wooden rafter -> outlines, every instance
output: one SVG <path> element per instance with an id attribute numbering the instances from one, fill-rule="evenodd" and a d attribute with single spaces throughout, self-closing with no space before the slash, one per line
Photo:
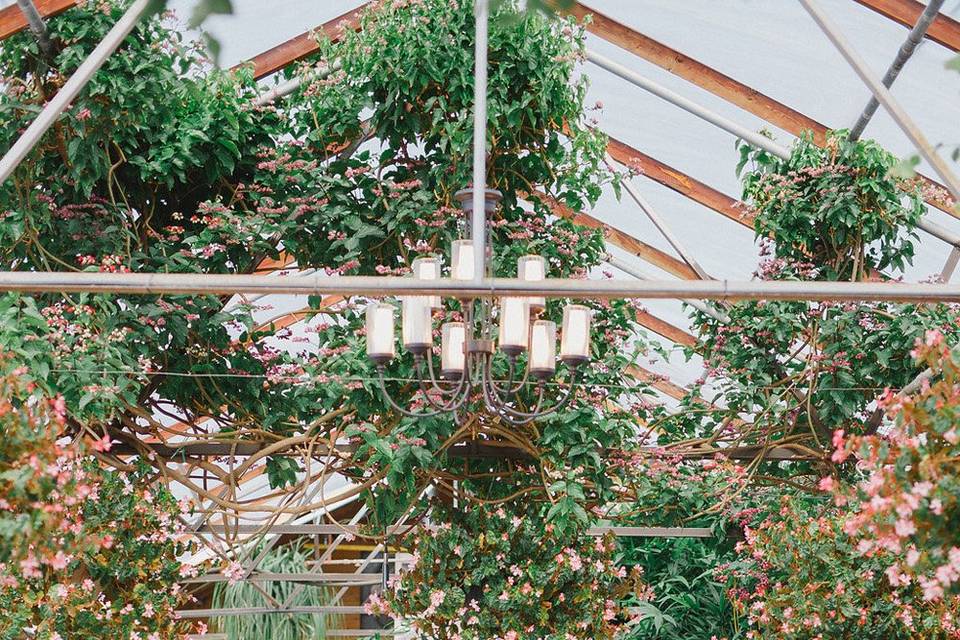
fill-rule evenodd
<path id="1" fill-rule="evenodd" d="M 591 14 L 593 21 L 586 27 L 594 34 L 698 86 L 760 118 L 796 136 L 808 130 L 814 133 L 814 141 L 820 145 L 824 144 L 827 127 L 813 119 L 720 72 L 601 13 L 578 2 L 568 11 L 579 19 Z M 923 9 L 923 5 L 912 0 L 856 0 L 865 4 L 918 6 L 913 22 Z M 956 217 L 960 217 L 956 209 L 939 199 L 931 198 L 927 203 Z M 920 179 L 940 193 L 948 192 L 943 185 L 921 174 Z M 941 19 L 953 22 L 960 30 L 960 23 L 942 16 L 934 22 L 934 26 L 943 23 Z"/>
<path id="2" fill-rule="evenodd" d="M 665 164 L 627 144 L 613 137 L 609 137 L 607 150 L 610 156 L 622 164 L 640 169 L 643 176 L 661 184 L 707 207 L 744 226 L 753 229 L 753 217 L 742 203 L 686 174 Z"/>
<path id="3" fill-rule="evenodd" d="M 254 68 L 254 78 L 259 79 L 278 71 L 295 61 L 302 59 L 318 51 L 317 35 L 322 33 L 334 42 L 338 41 L 344 32 L 358 28 L 360 16 L 368 4 L 367 3 L 330 20 L 312 30 L 294 37 L 266 51 L 235 67 L 235 69 L 252 63 Z"/>
<path id="4" fill-rule="evenodd" d="M 586 28 L 592 33 L 684 79 L 693 83 L 795 135 L 805 130 L 813 130 L 820 144 L 825 140 L 826 126 L 778 101 L 650 37 L 645 35 L 594 9 L 577 2 L 568 11 L 580 20 L 589 15 L 594 16 Z"/>
<path id="5" fill-rule="evenodd" d="M 914 0 L 854 0 L 860 4 L 908 28 L 913 28 L 926 5 Z M 924 36 L 937 43 L 954 51 L 960 51 L 960 22 L 941 13 L 932 23 Z"/>
<path id="6" fill-rule="evenodd" d="M 15 3 L 0 10 L 0 41 L 16 33 L 25 29 L 29 26 L 25 16 Z M 56 15 L 68 9 L 77 5 L 77 0 L 34 0 L 37 9 L 41 16 L 48 17 Z"/>

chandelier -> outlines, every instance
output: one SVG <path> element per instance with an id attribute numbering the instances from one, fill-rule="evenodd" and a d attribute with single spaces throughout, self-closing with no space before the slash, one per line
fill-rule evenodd
<path id="1" fill-rule="evenodd" d="M 380 389 L 388 404 L 403 415 L 421 418 L 451 413 L 458 424 L 463 424 L 472 399 L 481 398 L 486 410 L 511 424 L 522 425 L 565 408 L 575 394 L 581 366 L 589 360 L 591 309 L 578 304 L 564 307 L 559 358 L 569 370 L 569 379 L 561 398 L 552 404 L 547 404 L 547 382 L 557 373 L 556 323 L 541 317 L 547 305 L 544 297 L 504 296 L 495 310 L 493 298 L 460 298 L 461 319 L 442 322 L 440 327 L 439 374 L 435 363 L 433 311 L 444 309 L 440 296 L 406 296 L 401 299 L 402 320 L 401 339 L 404 349 L 413 356 L 416 383 L 429 408 L 418 412 L 400 406 L 390 395 L 385 384 L 385 367 L 395 356 L 395 308 L 387 302 L 373 302 L 366 310 L 367 355 L 376 368 Z M 494 213 L 502 194 L 486 188 L 487 53 L 489 0 L 475 0 L 476 36 L 474 84 L 473 189 L 458 192 L 455 197 L 472 220 L 471 238 L 452 242 L 449 273 L 450 279 L 483 286 L 489 270 L 487 215 Z M 518 258 L 517 279 L 540 282 L 546 278 L 546 262 L 542 256 L 528 255 Z M 412 264 L 413 277 L 425 281 L 441 278 L 441 263 L 438 257 L 419 257 Z M 495 361 L 505 359 L 506 377 L 498 379 L 494 374 Z M 499 325 L 494 340 L 494 311 Z"/>
<path id="2" fill-rule="evenodd" d="M 554 322 L 540 317 L 547 305 L 544 297 L 502 297 L 496 310 L 492 300 L 468 298 L 460 299 L 462 320 L 442 322 L 440 328 L 439 373 L 435 364 L 433 310 L 444 309 L 440 296 L 406 296 L 401 299 L 401 341 L 405 350 L 413 356 L 417 386 L 429 407 L 426 411 L 411 411 L 397 404 L 387 390 L 384 377 L 386 365 L 395 357 L 395 307 L 390 303 L 374 302 L 366 310 L 367 355 L 376 367 L 381 392 L 390 405 L 404 416 L 427 417 L 451 413 L 458 424 L 463 422 L 471 398 L 480 397 L 487 411 L 512 424 L 520 425 L 558 411 L 569 403 L 575 392 L 581 366 L 589 360 L 591 311 L 587 306 L 571 304 L 564 307 L 558 359 L 569 369 L 569 380 L 561 398 L 552 405 L 546 405 L 548 381 L 555 375 L 557 363 L 557 328 Z M 452 280 L 474 282 L 475 248 L 473 240 L 457 240 L 452 243 L 450 273 Z M 546 261 L 539 255 L 525 255 L 518 259 L 517 278 L 526 281 L 541 281 L 546 277 Z M 413 277 L 422 280 L 437 280 L 441 274 L 441 260 L 436 257 L 419 257 L 412 263 Z M 485 190 L 485 214 L 493 211 L 500 199 L 499 191 Z M 496 379 L 493 373 L 497 351 L 505 361 L 506 378 Z M 456 196 L 465 210 L 470 211 L 472 191 L 460 191 Z M 532 399 L 532 407 L 523 407 L 523 398 Z M 494 310 L 498 324 L 494 341 Z"/>

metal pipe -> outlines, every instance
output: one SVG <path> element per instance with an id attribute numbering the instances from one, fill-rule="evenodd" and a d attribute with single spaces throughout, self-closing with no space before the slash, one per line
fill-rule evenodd
<path id="1" fill-rule="evenodd" d="M 929 27 L 937 16 L 945 0 L 929 0 L 929 2 L 901 46 L 896 57 L 888 68 L 882 80 L 883 86 L 890 88 L 917 47 L 923 39 Z M 850 131 L 848 139 L 852 141 L 859 139 L 868 124 L 878 108 L 879 103 L 876 97 L 872 97 Z"/>
<path id="2" fill-rule="evenodd" d="M 330 277 L 317 274 L 301 278 L 267 278 L 252 275 L 60 272 L 0 272 L 0 291 L 35 292 L 95 292 L 134 295 L 226 295 L 236 293 L 266 293 L 308 295 L 320 294 L 367 297 L 387 297 L 399 295 L 436 295 L 463 298 L 493 298 L 504 296 L 594 299 L 628 298 L 671 299 L 690 298 L 724 300 L 809 300 L 920 302 L 960 302 L 960 285 L 878 282 L 675 280 L 668 281 L 547 279 L 542 281 L 528 281 L 504 278 L 489 278 L 475 284 L 451 279 L 426 280 L 398 277 L 364 276 Z"/>
<path id="3" fill-rule="evenodd" d="M 918 228 L 943 241 L 951 245 L 956 248 L 960 248 L 960 236 L 954 233 L 948 229 L 938 224 L 933 222 L 926 218 L 922 218 L 917 224 Z"/>
<path id="4" fill-rule="evenodd" d="M 151 4 L 151 0 L 136 0 L 52 99 L 46 105 L 34 121 L 0 160 L 0 186 L 7 180 L 19 164 L 30 152 L 60 115 L 72 102 L 96 72 L 132 30 Z"/>
<path id="5" fill-rule="evenodd" d="M 608 254 L 605 259 L 608 264 L 636 278 L 643 280 L 654 280 L 649 275 L 623 260 L 615 256 Z M 731 323 L 729 316 L 721 313 L 698 300 L 686 299 L 681 299 L 680 301 L 723 323 Z"/>
<path id="6" fill-rule="evenodd" d="M 275 101 L 279 98 L 284 97 L 291 94 L 302 86 L 303 81 L 303 77 L 299 75 L 275 86 L 257 97 L 254 102 L 255 106 L 262 107 Z M 324 70 L 316 74 L 316 79 L 324 79 L 342 68 L 342 63 L 340 59 L 336 59 Z"/>
<path id="7" fill-rule="evenodd" d="M 644 198 L 627 178 L 621 183 L 630 196 L 656 227 L 671 246 L 680 256 L 683 260 L 697 275 L 701 279 L 712 279 L 683 245 L 648 201 Z M 604 159 L 608 167 L 613 170 L 613 160 L 608 153 Z"/>
<path id="8" fill-rule="evenodd" d="M 712 535 L 709 528 L 691 527 L 649 527 L 617 526 L 596 526 L 588 529 L 587 536 L 603 536 L 609 533 L 622 537 L 708 537 Z M 363 532 L 364 525 L 318 524 L 307 524 L 303 525 L 275 525 L 271 532 L 284 535 L 327 535 L 346 532 L 355 534 Z M 204 526 L 202 533 L 211 533 L 227 531 L 240 534 L 256 533 L 256 525 L 227 525 L 212 524 Z M 410 531 L 411 525 L 399 524 L 385 527 L 385 535 L 400 535 Z M 420 525 L 420 529 L 436 530 L 440 525 Z"/>
<path id="9" fill-rule="evenodd" d="M 595 52 L 587 50 L 587 59 L 601 67 L 689 112 L 694 115 L 735 135 L 752 145 L 784 159 L 790 158 L 789 150 L 766 137 L 750 130 L 650 80 L 628 68 Z M 922 219 L 918 226 L 935 237 L 956 247 L 960 247 L 960 237 L 937 224 Z M 960 195 L 954 194 L 955 199 L 960 200 Z"/>
<path id="10" fill-rule="evenodd" d="M 821 29 L 876 97 L 915 146 L 921 155 L 934 169 L 946 185 L 954 199 L 960 200 L 960 180 L 953 173 L 942 158 L 937 154 L 924 135 L 899 103 L 871 70 L 861 56 L 857 53 L 835 25 L 814 0 L 799 0 Z"/>
<path id="11" fill-rule="evenodd" d="M 476 39 L 475 45 L 473 158 L 472 231 L 471 235 L 474 246 L 474 282 L 478 283 L 486 277 L 486 213 L 485 200 L 486 178 L 486 150 L 488 37 L 489 0 L 474 0 Z"/>
<path id="12" fill-rule="evenodd" d="M 735 135 L 752 145 L 784 159 L 790 158 L 790 151 L 772 140 L 698 104 L 614 61 L 594 51 L 588 49 L 586 53 L 587 59 L 600 67 L 710 123 L 715 125 Z"/>
<path id="13" fill-rule="evenodd" d="M 17 3 L 37 41 L 42 53 L 49 58 L 53 56 L 54 50 L 49 34 L 47 26 L 32 0 L 17 0 Z"/>
<path id="14" fill-rule="evenodd" d="M 351 606 L 342 605 L 338 606 L 300 606 L 284 608 L 270 607 L 248 607 L 197 609 L 179 610 L 174 613 L 177 619 L 190 619 L 214 617 L 233 616 L 276 613 L 283 614 L 315 614 L 352 615 L 365 613 L 365 608 L 361 606 Z"/>

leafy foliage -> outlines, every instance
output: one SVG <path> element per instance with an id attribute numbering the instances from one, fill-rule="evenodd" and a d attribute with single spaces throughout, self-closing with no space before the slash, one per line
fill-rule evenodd
<path id="1" fill-rule="evenodd" d="M 177 541 L 179 505 L 166 489 L 145 488 L 140 476 L 147 470 L 138 466 L 131 475 L 107 471 L 77 448 L 61 443 L 66 424 L 64 399 L 46 397 L 13 375 L 0 378 L 0 425 L 4 435 L 0 451 L 0 601 L 4 614 L 0 620 L 0 638 L 12 640 L 24 637 L 24 629 L 31 629 L 31 636 L 43 640 L 114 636 L 124 637 L 185 638 L 192 625 L 176 620 L 172 611 L 187 599 L 175 583 L 182 568 L 177 556 L 187 549 Z"/>
<path id="2" fill-rule="evenodd" d="M 377 597 L 368 605 L 371 613 L 384 613 L 406 620 L 420 637 L 472 640 L 499 637 L 509 640 L 532 637 L 555 640 L 572 637 L 613 638 L 628 620 L 616 600 L 629 591 L 642 601 L 648 597 L 637 570 L 628 577 L 626 571 L 614 565 L 614 539 L 591 538 L 582 534 L 559 536 L 555 527 L 542 525 L 543 515 L 517 505 L 504 505 L 494 509 L 483 506 L 441 513 L 445 520 L 436 531 L 423 534 L 416 539 L 413 566 L 398 575 L 384 601 Z"/>

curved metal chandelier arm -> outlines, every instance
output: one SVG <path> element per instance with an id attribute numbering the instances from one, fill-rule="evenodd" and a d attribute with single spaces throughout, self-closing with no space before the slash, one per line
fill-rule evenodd
<path id="1" fill-rule="evenodd" d="M 495 393 L 488 385 L 484 385 L 484 394 L 487 406 L 499 417 L 512 425 L 519 426 L 527 424 L 531 422 L 542 414 L 538 413 L 542 404 L 544 397 L 544 385 L 540 383 L 538 397 L 533 412 L 529 413 L 524 413 L 512 408 L 500 398 L 491 395 Z"/>
<path id="2" fill-rule="evenodd" d="M 394 410 L 407 417 L 421 418 L 434 417 L 445 413 L 449 413 L 449 410 L 440 410 L 428 412 L 412 412 L 405 409 L 396 403 L 386 388 L 384 377 L 384 366 L 380 364 L 377 368 L 378 379 L 381 392 L 390 407 Z"/>
<path id="3" fill-rule="evenodd" d="M 492 366 L 493 355 L 489 355 L 486 364 L 486 370 L 488 371 L 487 380 L 491 388 L 497 396 L 508 397 L 516 394 L 522 387 L 522 383 L 514 386 L 516 374 L 516 356 L 508 356 L 509 360 L 509 367 L 507 383 L 505 387 L 498 386 L 489 371 Z M 523 379 L 526 380 L 526 374 Z"/>
<path id="4" fill-rule="evenodd" d="M 433 362 L 432 355 L 428 349 L 426 355 L 419 357 L 427 361 L 430 386 L 443 396 L 449 395 L 452 393 L 456 394 L 462 392 L 462 384 L 463 376 L 452 384 L 446 389 L 440 386 L 441 379 L 437 378 Z M 415 359 L 416 366 L 418 367 L 418 377 L 423 378 L 420 372 L 420 363 Z"/>
<path id="5" fill-rule="evenodd" d="M 454 388 L 447 390 L 441 389 L 436 383 L 431 374 L 431 386 L 439 391 L 442 396 L 450 396 L 450 401 L 442 403 L 433 400 L 423 376 L 421 357 L 415 360 L 416 366 L 418 383 L 421 390 L 430 406 L 438 410 L 438 412 L 450 412 L 459 407 L 469 395 L 465 389 L 466 375 L 461 375 Z"/>
<path id="6" fill-rule="evenodd" d="M 540 384 L 540 390 L 536 406 L 532 412 L 523 412 L 503 404 L 497 408 L 497 413 L 513 424 L 526 424 L 535 419 L 547 416 L 562 410 L 570 403 L 574 396 L 579 380 L 580 373 L 579 366 L 573 365 L 571 368 L 571 377 L 564 397 L 555 405 L 546 409 L 541 410 L 544 393 L 544 386 L 542 382 Z M 520 422 L 515 422 L 509 418 L 516 418 L 523 420 Z"/>

